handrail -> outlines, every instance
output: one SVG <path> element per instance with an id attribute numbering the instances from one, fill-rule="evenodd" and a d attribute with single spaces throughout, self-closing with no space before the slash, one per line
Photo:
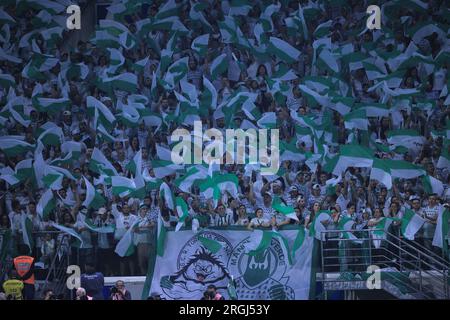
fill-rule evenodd
<path id="1" fill-rule="evenodd" d="M 50 266 L 48 269 L 48 272 L 45 281 L 45 287 L 46 289 L 50 281 L 49 280 L 52 273 L 53 271 L 54 277 L 54 278 L 58 278 L 56 273 L 57 271 L 56 264 L 58 257 L 58 253 L 61 248 L 63 245 L 65 238 L 68 237 L 70 238 L 70 235 L 66 234 L 64 234 L 62 240 L 58 245 L 56 248 L 55 253 Z M 62 261 L 64 261 L 64 257 L 68 259 L 67 254 L 65 254 L 61 257 L 63 258 Z"/>
<path id="2" fill-rule="evenodd" d="M 419 284 L 412 282 L 399 280 L 402 286 L 413 293 L 417 293 L 426 298 L 449 298 L 450 296 L 448 281 L 450 265 L 447 261 L 435 253 L 424 247 L 416 243 L 412 244 L 408 242 L 403 238 L 381 229 L 367 229 L 363 230 L 327 230 L 321 231 L 321 237 L 327 240 L 321 241 L 322 263 L 322 282 L 331 282 L 325 279 L 326 268 L 343 267 L 343 262 L 333 262 L 332 259 L 347 259 L 344 263 L 345 267 L 351 272 L 359 269 L 376 259 L 376 264 L 380 266 L 394 267 L 401 272 L 407 272 L 415 278 L 419 280 Z M 362 241 L 362 247 L 344 246 L 338 245 L 338 247 L 326 248 L 324 243 L 336 241 L 345 243 L 347 242 L 354 243 L 354 239 L 345 238 L 341 235 L 345 233 L 356 233 L 360 235 L 358 240 Z M 373 240 L 379 240 L 388 246 L 379 247 L 383 251 L 372 252 Z M 376 231 L 383 231 L 386 236 L 382 238 L 374 238 L 372 234 Z M 428 287 L 433 289 L 429 292 L 425 292 L 423 286 L 423 279 L 425 275 Z M 340 237 L 327 237 L 329 233 L 338 234 Z M 367 235 L 367 237 L 360 237 L 362 235 Z M 327 297 L 326 290 L 325 291 L 325 297 Z M 343 249 L 344 255 L 341 254 Z M 363 247 L 365 243 L 367 247 Z"/>
<path id="3" fill-rule="evenodd" d="M 324 234 L 333 233 L 342 233 L 346 232 L 352 233 L 356 232 L 361 233 L 361 232 L 371 234 L 376 231 L 384 231 L 388 235 L 398 240 L 403 244 L 409 247 L 418 251 L 418 249 L 408 243 L 404 240 L 397 236 L 389 232 L 387 232 L 381 229 L 372 229 L 368 230 L 325 230 L 320 232 Z M 435 253 L 425 248 L 425 250 L 431 252 L 437 259 L 426 254 L 421 251 L 421 255 L 425 255 L 426 258 L 432 259 L 436 263 L 443 267 L 443 269 L 450 269 L 450 264 L 441 257 Z M 330 238 L 325 241 L 348 241 L 353 242 L 353 239 L 337 238 Z M 367 240 L 375 240 L 372 238 L 357 238 L 362 241 Z M 388 241 L 386 236 L 386 239 L 379 239 L 384 241 Z M 391 241 L 388 242 L 393 244 Z M 418 245 L 419 246 L 422 248 L 422 246 Z M 441 261 L 436 260 L 440 259 Z"/>
<path id="4" fill-rule="evenodd" d="M 423 246 L 419 243 L 415 241 L 413 242 L 408 242 L 403 239 L 403 237 L 399 236 L 387 231 L 385 231 L 387 235 L 391 235 L 390 236 L 400 240 L 403 243 L 409 247 L 416 249 L 420 249 L 422 251 L 426 251 L 427 254 L 433 256 L 432 258 L 435 260 L 437 259 L 441 260 L 440 262 L 445 265 L 448 262 L 443 258 L 431 250 Z M 414 245 L 411 244 L 413 243 Z M 418 248 L 415 247 L 417 246 Z"/>

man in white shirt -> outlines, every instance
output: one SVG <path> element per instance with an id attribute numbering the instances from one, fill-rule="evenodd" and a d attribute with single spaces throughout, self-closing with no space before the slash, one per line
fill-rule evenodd
<path id="1" fill-rule="evenodd" d="M 132 226 L 137 219 L 137 216 L 134 215 L 130 213 L 130 209 L 127 203 L 123 204 L 122 209 L 120 212 L 116 204 L 114 203 L 112 206 L 112 214 L 115 220 L 116 226 L 116 231 L 114 237 L 115 239 L 119 241 L 130 227 Z"/>
<path id="2" fill-rule="evenodd" d="M 428 204 L 426 207 L 422 208 L 421 215 L 425 220 L 425 222 L 422 228 L 423 230 L 423 236 L 424 246 L 430 250 L 433 250 L 432 242 L 436 228 L 437 221 L 438 215 L 442 214 L 443 210 L 442 206 L 437 202 L 437 198 L 435 194 L 430 194 L 428 200 Z"/>
<path id="3" fill-rule="evenodd" d="M 271 221 L 272 217 L 274 213 L 274 209 L 272 207 L 272 195 L 268 192 L 266 192 L 261 195 L 263 195 L 263 199 L 262 203 L 258 203 L 257 208 L 258 206 L 262 209 L 263 213 L 263 218 L 269 220 L 267 221 Z"/>

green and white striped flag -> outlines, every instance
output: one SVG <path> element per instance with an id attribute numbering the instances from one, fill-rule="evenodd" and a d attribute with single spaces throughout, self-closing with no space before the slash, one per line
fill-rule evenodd
<path id="1" fill-rule="evenodd" d="M 436 168 L 442 169 L 443 168 L 449 168 L 450 166 L 450 153 L 448 147 L 448 145 L 444 145 L 444 148 L 442 149 L 441 154 L 436 165 Z"/>
<path id="2" fill-rule="evenodd" d="M 146 182 L 144 176 L 142 172 L 142 150 L 139 150 L 133 158 L 127 165 L 126 168 L 131 171 L 134 175 L 134 179 L 133 180 L 135 184 L 136 189 L 131 193 L 131 196 L 136 198 L 143 199 L 145 199 L 144 198 L 146 194 Z"/>
<path id="3" fill-rule="evenodd" d="M 298 218 L 295 212 L 295 211 L 294 207 L 283 204 L 281 200 L 278 196 L 275 196 L 275 197 L 272 203 L 272 208 L 290 219 L 292 219 L 298 221 Z"/>
<path id="4" fill-rule="evenodd" d="M 81 238 L 81 235 L 72 228 L 69 228 L 53 222 L 50 222 L 50 225 L 54 228 L 59 230 L 73 237 L 79 241 L 80 241 L 80 248 L 83 248 L 83 238 Z"/>
<path id="5" fill-rule="evenodd" d="M 172 191 L 166 182 L 163 182 L 160 187 L 160 197 L 163 198 L 168 209 L 175 210 L 175 205 L 174 196 Z"/>
<path id="6" fill-rule="evenodd" d="M 16 86 L 15 79 L 12 75 L 8 74 L 0 74 L 0 86 L 6 89 L 9 89 L 10 87 L 14 87 Z M 1 59 L 1 55 L 0 57 Z"/>
<path id="7" fill-rule="evenodd" d="M 274 4 L 268 5 L 262 13 L 261 13 L 259 21 L 261 24 L 264 31 L 265 32 L 273 32 L 274 27 L 272 19 L 272 15 L 277 12 L 281 8 L 281 4 L 279 2 L 278 4 Z"/>
<path id="8" fill-rule="evenodd" d="M 110 233 L 114 233 L 116 229 L 116 228 L 115 224 L 113 224 L 102 226 L 96 226 L 91 219 L 85 218 L 83 222 L 86 227 L 90 230 L 97 233 L 105 233 L 103 234 Z"/>
<path id="9" fill-rule="evenodd" d="M 200 2 L 198 3 L 191 3 L 191 8 L 189 14 L 189 18 L 194 21 L 199 21 L 210 30 L 212 30 L 213 29 L 204 16 L 202 11 L 206 9 L 209 5 L 205 2 Z"/>
<path id="10" fill-rule="evenodd" d="M 349 167 L 372 167 L 373 161 L 373 152 L 370 150 L 358 145 L 340 145 L 340 151 L 338 160 L 332 172 L 334 175 L 339 176 L 343 172 Z"/>
<path id="11" fill-rule="evenodd" d="M 89 163 L 89 169 L 96 173 L 100 174 L 104 173 L 108 175 L 109 176 L 118 176 L 118 174 L 115 168 L 106 158 L 103 154 L 98 148 L 94 148 Z"/>
<path id="12" fill-rule="evenodd" d="M 275 79 L 282 81 L 288 81 L 293 80 L 298 78 L 297 74 L 284 63 L 279 63 L 277 67 L 277 70 L 272 74 L 272 78 Z"/>
<path id="13" fill-rule="evenodd" d="M 320 53 L 317 58 L 316 63 L 317 67 L 322 70 L 326 70 L 330 73 L 339 73 L 340 67 L 335 55 L 329 50 L 325 48 L 320 51 Z"/>
<path id="14" fill-rule="evenodd" d="M 188 56 L 183 58 L 176 61 L 171 65 L 169 67 L 163 79 L 165 83 L 169 86 L 168 89 L 173 89 L 176 84 L 178 84 L 181 79 L 185 78 L 186 75 L 188 71 Z"/>
<path id="15" fill-rule="evenodd" d="M 326 107 L 330 105 L 330 98 L 324 95 L 322 95 L 306 86 L 307 85 L 299 85 L 299 88 L 302 93 L 308 101 L 309 104 L 310 102 L 313 106 L 314 105 L 318 104 Z"/>
<path id="16" fill-rule="evenodd" d="M 117 115 L 119 120 L 127 127 L 136 127 L 139 125 L 140 115 L 137 109 L 132 105 L 121 104 L 122 112 Z"/>
<path id="17" fill-rule="evenodd" d="M 22 181 L 16 176 L 15 171 L 13 171 L 10 167 L 7 167 L 0 169 L 0 178 L 9 184 L 9 186 L 14 186 L 20 183 Z"/>
<path id="18" fill-rule="evenodd" d="M 342 216 L 338 224 L 338 230 L 342 230 L 349 231 L 349 232 L 344 232 L 342 234 L 343 238 L 346 239 L 350 239 L 355 243 L 361 244 L 363 240 L 359 240 L 355 235 L 354 232 L 350 232 L 355 224 L 355 221 L 348 217 L 344 216 Z"/>
<path id="19" fill-rule="evenodd" d="M 351 112 L 345 115 L 344 116 L 344 120 L 345 128 L 350 130 L 355 129 L 363 130 L 364 131 L 368 131 L 368 121 L 367 116 L 365 110 L 361 109 L 357 109 L 357 110 Z"/>
<path id="20" fill-rule="evenodd" d="M 86 177 L 83 177 L 85 183 L 86 189 L 86 197 L 82 205 L 89 209 L 90 208 L 98 209 L 106 204 L 106 200 L 101 194 L 96 191 L 94 187 L 89 181 Z"/>
<path id="21" fill-rule="evenodd" d="M 183 198 L 179 197 L 176 197 L 175 199 L 176 209 L 178 216 L 178 222 L 176 226 L 175 231 L 179 231 L 180 229 L 184 224 L 186 220 L 186 219 L 189 215 L 189 210 L 187 205 Z"/>
<path id="22" fill-rule="evenodd" d="M 145 70 L 144 69 L 148 62 L 149 58 L 148 55 L 147 57 L 138 61 L 132 65 L 132 68 L 137 72 L 141 73 Z"/>
<path id="23" fill-rule="evenodd" d="M 242 15 L 247 16 L 249 11 L 252 9 L 252 6 L 248 0 L 231 0 L 230 2 L 229 15 L 233 16 L 234 15 Z"/>
<path id="24" fill-rule="evenodd" d="M 160 7 L 158 8 L 158 12 L 155 18 L 159 20 L 168 17 L 177 16 L 179 4 L 174 0 L 169 0 L 165 2 L 162 2 Z"/>
<path id="25" fill-rule="evenodd" d="M 33 168 L 33 161 L 34 159 L 29 158 L 21 161 L 16 164 L 15 169 L 15 175 L 18 179 L 22 180 L 26 180 L 34 175 Z"/>
<path id="26" fill-rule="evenodd" d="M 300 55 L 300 51 L 295 48 L 288 43 L 278 38 L 274 37 L 270 37 L 267 49 L 267 52 L 274 55 L 283 61 L 289 64 L 299 60 Z"/>
<path id="27" fill-rule="evenodd" d="M 84 143 L 77 142 L 73 141 L 68 141 L 61 144 L 61 152 L 64 154 L 70 154 L 70 158 L 73 159 L 78 160 L 81 154 L 83 147 Z"/>
<path id="28" fill-rule="evenodd" d="M 178 188 L 184 192 L 190 192 L 190 189 L 195 182 L 195 181 L 205 179 L 208 175 L 206 168 L 200 165 L 199 166 L 191 167 L 187 170 L 186 174 L 182 175 L 174 181 L 174 183 Z"/>
<path id="29" fill-rule="evenodd" d="M 14 120 L 18 122 L 25 127 L 27 127 L 30 125 L 31 121 L 30 117 L 26 114 L 25 113 L 25 107 L 26 102 L 25 98 L 20 96 L 21 97 L 16 97 L 10 100 L 9 101 L 6 106 L 3 110 L 8 109 L 7 112 L 8 110 L 10 114 L 14 119 Z"/>
<path id="30" fill-rule="evenodd" d="M 273 129 L 277 127 L 277 120 L 276 113 L 274 112 L 267 112 L 262 115 L 262 117 L 257 121 L 257 125 L 261 128 L 266 128 Z"/>
<path id="31" fill-rule="evenodd" d="M 362 62 L 363 65 L 365 70 L 369 81 L 373 81 L 373 80 L 386 77 L 386 73 L 375 64 L 374 64 L 367 62 Z"/>
<path id="32" fill-rule="evenodd" d="M 399 160 L 395 160 L 385 159 L 384 161 L 390 169 L 391 175 L 394 178 L 408 179 L 412 179 L 421 176 L 425 174 L 425 170 L 420 166 L 407 161 Z"/>
<path id="33" fill-rule="evenodd" d="M 212 80 L 215 80 L 227 70 L 228 66 L 228 64 L 227 55 L 224 53 L 215 58 L 212 62 L 210 67 L 210 71 Z"/>
<path id="34" fill-rule="evenodd" d="M 100 30 L 95 32 L 95 36 L 89 41 L 97 47 L 106 49 L 109 48 L 115 48 L 117 49 L 121 47 L 121 44 L 119 39 L 118 36 L 115 36 L 104 30 Z"/>
<path id="35" fill-rule="evenodd" d="M 371 170 L 370 179 L 375 180 L 383 184 L 389 191 L 392 187 L 392 178 L 390 169 L 388 165 L 389 164 L 386 164 L 384 160 L 376 158 L 374 158 L 373 161 L 373 165 Z"/>
<path id="36" fill-rule="evenodd" d="M 99 26 L 100 30 L 104 30 L 111 34 L 111 35 L 118 36 L 125 32 L 129 32 L 128 28 L 121 23 L 117 21 L 105 19 L 103 19 L 99 21 Z"/>
<path id="37" fill-rule="evenodd" d="M 449 230 L 450 210 L 448 209 L 447 209 L 440 214 L 439 214 L 437 219 L 436 228 L 434 235 L 432 245 L 441 248 L 443 251 L 444 256 L 448 256 L 448 252 L 449 238 Z"/>
<path id="38" fill-rule="evenodd" d="M 316 28 L 313 34 L 315 38 L 319 39 L 322 38 L 326 37 L 329 35 L 331 26 L 332 26 L 333 21 L 331 20 L 329 20 L 325 22 L 316 27 Z"/>
<path id="39" fill-rule="evenodd" d="M 360 52 L 351 52 L 353 53 L 345 54 L 342 58 L 342 63 L 348 65 L 349 70 L 350 72 L 363 68 L 363 63 L 368 57 L 364 54 Z"/>
<path id="40" fill-rule="evenodd" d="M 160 179 L 173 174 L 178 170 L 181 170 L 185 167 L 182 165 L 177 165 L 170 161 L 160 160 L 153 160 L 152 163 L 153 172 L 154 172 L 156 178 Z"/>
<path id="41" fill-rule="evenodd" d="M 33 19 L 32 17 L 32 23 L 34 27 L 40 28 L 49 26 L 52 20 L 52 17 L 50 13 L 45 10 L 41 10 Z"/>
<path id="42" fill-rule="evenodd" d="M 44 185 L 54 190 L 58 190 L 62 188 L 62 182 L 64 177 L 68 177 L 67 178 L 75 181 L 76 179 L 69 171 L 63 168 L 55 166 L 50 165 L 46 165 L 44 169 L 44 174 L 42 178 Z"/>
<path id="43" fill-rule="evenodd" d="M 23 154 L 34 149 L 34 145 L 32 145 L 20 139 L 14 138 L 9 138 L 12 136 L 2 136 L 4 137 L 0 137 L 0 149 L 9 157 L 14 157 L 18 155 Z"/>
<path id="44" fill-rule="evenodd" d="M 326 233 L 322 233 L 327 230 L 326 225 L 325 227 L 324 222 L 328 221 L 328 223 L 331 219 L 331 212 L 327 210 L 323 210 L 318 212 L 318 213 L 314 218 L 310 226 L 309 232 L 310 236 L 314 237 L 319 240 L 324 241 L 325 241 L 326 237 Z"/>
<path id="45" fill-rule="evenodd" d="M 36 67 L 32 65 L 32 61 L 30 61 L 24 68 L 21 73 L 22 77 L 33 80 L 37 80 L 37 81 L 46 79 L 45 75 L 39 71 Z"/>
<path id="46" fill-rule="evenodd" d="M 73 64 L 69 63 L 63 70 L 62 68 L 61 74 L 64 79 L 70 80 L 78 78 L 85 80 L 89 73 L 89 67 L 83 63 Z"/>
<path id="47" fill-rule="evenodd" d="M 423 145 L 426 139 L 416 131 L 412 129 L 399 129 L 397 130 L 392 130 L 387 132 L 387 141 L 391 144 L 395 146 L 403 146 L 409 148 L 417 147 L 415 145 Z"/>
<path id="48" fill-rule="evenodd" d="M 47 221 L 50 213 L 55 209 L 56 205 L 56 201 L 53 196 L 53 193 L 51 189 L 48 189 L 40 198 L 36 208 L 37 213 L 38 213 L 42 220 Z"/>
<path id="49" fill-rule="evenodd" d="M 206 199 L 213 199 L 215 207 L 217 207 L 219 198 L 226 192 L 229 192 L 233 198 L 237 198 L 238 194 L 238 177 L 234 174 L 219 174 L 215 173 L 212 177 L 208 177 L 200 186 L 200 191 Z"/>
<path id="50" fill-rule="evenodd" d="M 51 98 L 49 98 L 37 97 L 35 101 L 33 104 L 38 110 L 38 111 L 47 113 L 51 114 L 55 114 L 60 112 L 66 108 L 71 106 L 71 103 L 69 99 L 64 97 L 55 99 Z"/>
<path id="51" fill-rule="evenodd" d="M 331 109 L 336 111 L 343 116 L 349 113 L 352 109 L 352 107 L 354 103 L 354 99 L 350 97 L 344 97 L 336 96 L 331 99 L 331 100 L 328 106 Z"/>
<path id="52" fill-rule="evenodd" d="M 134 237 L 134 230 L 137 225 L 141 222 L 141 219 L 137 219 L 135 223 L 129 228 L 117 244 L 115 249 L 115 253 L 119 255 L 121 257 L 132 256 L 135 250 Z"/>
<path id="53" fill-rule="evenodd" d="M 51 70 L 54 67 L 59 63 L 59 59 L 55 58 L 54 56 L 41 54 L 39 53 L 34 53 L 32 57 L 32 66 L 34 66 L 38 71 L 43 72 Z"/>
<path id="54" fill-rule="evenodd" d="M 199 56 L 204 57 L 206 54 L 208 47 L 209 38 L 209 34 L 206 34 L 199 36 L 192 41 L 191 47 L 194 51 L 198 53 Z"/>
<path id="55" fill-rule="evenodd" d="M 356 105 L 357 108 L 365 110 L 367 117 L 388 117 L 390 113 L 390 108 L 386 104 L 370 102 L 368 103 L 367 103 Z"/>
<path id="56" fill-rule="evenodd" d="M 218 96 L 217 90 L 215 88 L 209 80 L 205 77 L 203 77 L 203 90 L 201 94 L 201 96 L 200 107 L 206 109 L 204 110 L 208 110 L 210 109 L 215 110 L 217 106 Z"/>
<path id="57" fill-rule="evenodd" d="M 376 249 L 380 248 L 381 244 L 381 240 L 387 239 L 386 238 L 387 234 L 386 233 L 388 230 L 392 222 L 398 219 L 384 217 L 373 227 L 370 228 L 374 230 L 372 234 L 373 242 L 373 243 Z"/>
<path id="58" fill-rule="evenodd" d="M 107 69 L 106 72 L 109 74 L 115 74 L 120 67 L 125 63 L 125 59 L 122 54 L 118 49 L 112 48 L 108 48 L 110 65 Z"/>
<path id="59" fill-rule="evenodd" d="M 119 42 L 122 47 L 126 50 L 129 50 L 135 47 L 137 42 L 135 36 L 133 35 L 129 32 L 123 32 L 123 33 L 119 35 Z"/>
<path id="60" fill-rule="evenodd" d="M 103 83 L 111 85 L 113 89 L 134 93 L 137 91 L 137 76 L 134 74 L 127 72 L 111 77 L 107 77 L 103 79 Z"/>
<path id="61" fill-rule="evenodd" d="M 115 137 L 110 134 L 102 124 L 98 124 L 97 127 L 97 136 L 103 141 L 108 142 L 106 143 L 120 142 L 124 142 L 128 140 L 129 139 L 120 139 Z M 95 110 L 96 113 L 98 113 L 98 110 Z"/>
<path id="62" fill-rule="evenodd" d="M 129 195 L 134 191 L 136 190 L 136 186 L 134 180 L 125 177 L 119 176 L 113 176 L 111 177 L 111 181 L 112 191 L 113 195 L 117 195 L 121 197 L 122 198 Z"/>
<path id="63" fill-rule="evenodd" d="M 38 139 L 38 141 L 42 142 L 43 145 L 48 146 L 58 146 L 64 143 L 64 134 L 61 127 L 55 125 L 47 129 L 42 133 L 40 135 Z"/>
<path id="64" fill-rule="evenodd" d="M 17 1 L 18 6 L 17 9 L 19 12 L 23 12 L 20 10 L 28 10 L 32 8 L 38 10 L 45 10 L 54 15 L 61 13 L 61 12 L 65 11 L 66 7 L 62 4 L 56 1 L 46 0 L 27 0 L 25 1 Z"/>
<path id="65" fill-rule="evenodd" d="M 280 141 L 280 161 L 288 161 L 286 160 L 293 161 L 302 161 L 306 159 L 306 154 L 299 149 L 298 149 L 295 143 L 289 143 L 289 144 L 282 141 Z"/>
<path id="66" fill-rule="evenodd" d="M 63 27 L 57 26 L 45 30 L 41 30 L 40 33 L 42 37 L 47 44 L 48 49 L 49 48 L 53 48 L 56 44 L 59 39 L 63 39 L 62 38 Z"/>
<path id="67" fill-rule="evenodd" d="M 95 116 L 95 111 L 97 108 L 98 112 L 98 119 L 101 124 L 106 128 L 110 130 L 114 128 L 116 119 L 112 112 L 101 102 L 92 96 L 87 96 L 86 101 L 86 105 L 88 110 L 88 114 L 92 116 Z"/>
<path id="68" fill-rule="evenodd" d="M 417 214 L 413 211 L 409 209 L 406 209 L 401 220 L 401 230 L 402 234 L 406 239 L 410 240 L 414 240 L 415 234 L 418 232 L 425 222 L 425 221 L 421 216 Z"/>
<path id="69" fill-rule="evenodd" d="M 166 227 L 165 227 L 160 213 L 158 214 L 157 231 L 157 240 L 156 251 L 158 256 L 162 256 L 164 255 L 165 247 L 166 231 L 167 233 Z"/>
<path id="70" fill-rule="evenodd" d="M 427 175 L 423 175 L 421 179 L 426 194 L 435 194 L 439 197 L 441 197 L 444 191 L 444 187 L 443 183 L 439 180 L 431 176 Z"/>

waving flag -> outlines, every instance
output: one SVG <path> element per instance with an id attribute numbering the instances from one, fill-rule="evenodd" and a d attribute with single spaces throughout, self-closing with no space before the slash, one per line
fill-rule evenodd
<path id="1" fill-rule="evenodd" d="M 293 47 L 291 45 L 284 41 L 278 38 L 274 37 L 270 37 L 269 40 L 268 51 L 270 54 L 274 54 L 276 56 L 281 60 L 286 62 L 287 63 L 292 63 L 298 60 L 300 56 L 300 51 Z"/>
<path id="2" fill-rule="evenodd" d="M 202 57 L 204 57 L 206 54 L 208 47 L 209 38 L 209 34 L 205 34 L 200 36 L 199 36 L 192 41 L 191 48 L 196 52 Z"/>

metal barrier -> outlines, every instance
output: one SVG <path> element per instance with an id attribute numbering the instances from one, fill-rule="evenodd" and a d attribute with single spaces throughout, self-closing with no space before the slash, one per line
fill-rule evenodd
<path id="1" fill-rule="evenodd" d="M 372 265 L 377 266 L 385 277 L 383 289 L 400 298 L 443 299 L 450 299 L 449 280 L 449 263 L 440 256 L 417 243 L 410 242 L 390 232 L 386 232 L 383 238 L 374 236 L 374 232 L 381 230 L 333 230 L 323 231 L 322 235 L 327 241 L 321 241 L 321 279 L 325 300 L 328 296 L 328 291 L 338 290 L 363 290 L 368 288 L 365 282 L 368 277 L 367 268 Z M 374 241 L 379 241 L 380 246 L 375 248 Z M 354 235 L 357 239 L 346 236 L 350 233 Z"/>

